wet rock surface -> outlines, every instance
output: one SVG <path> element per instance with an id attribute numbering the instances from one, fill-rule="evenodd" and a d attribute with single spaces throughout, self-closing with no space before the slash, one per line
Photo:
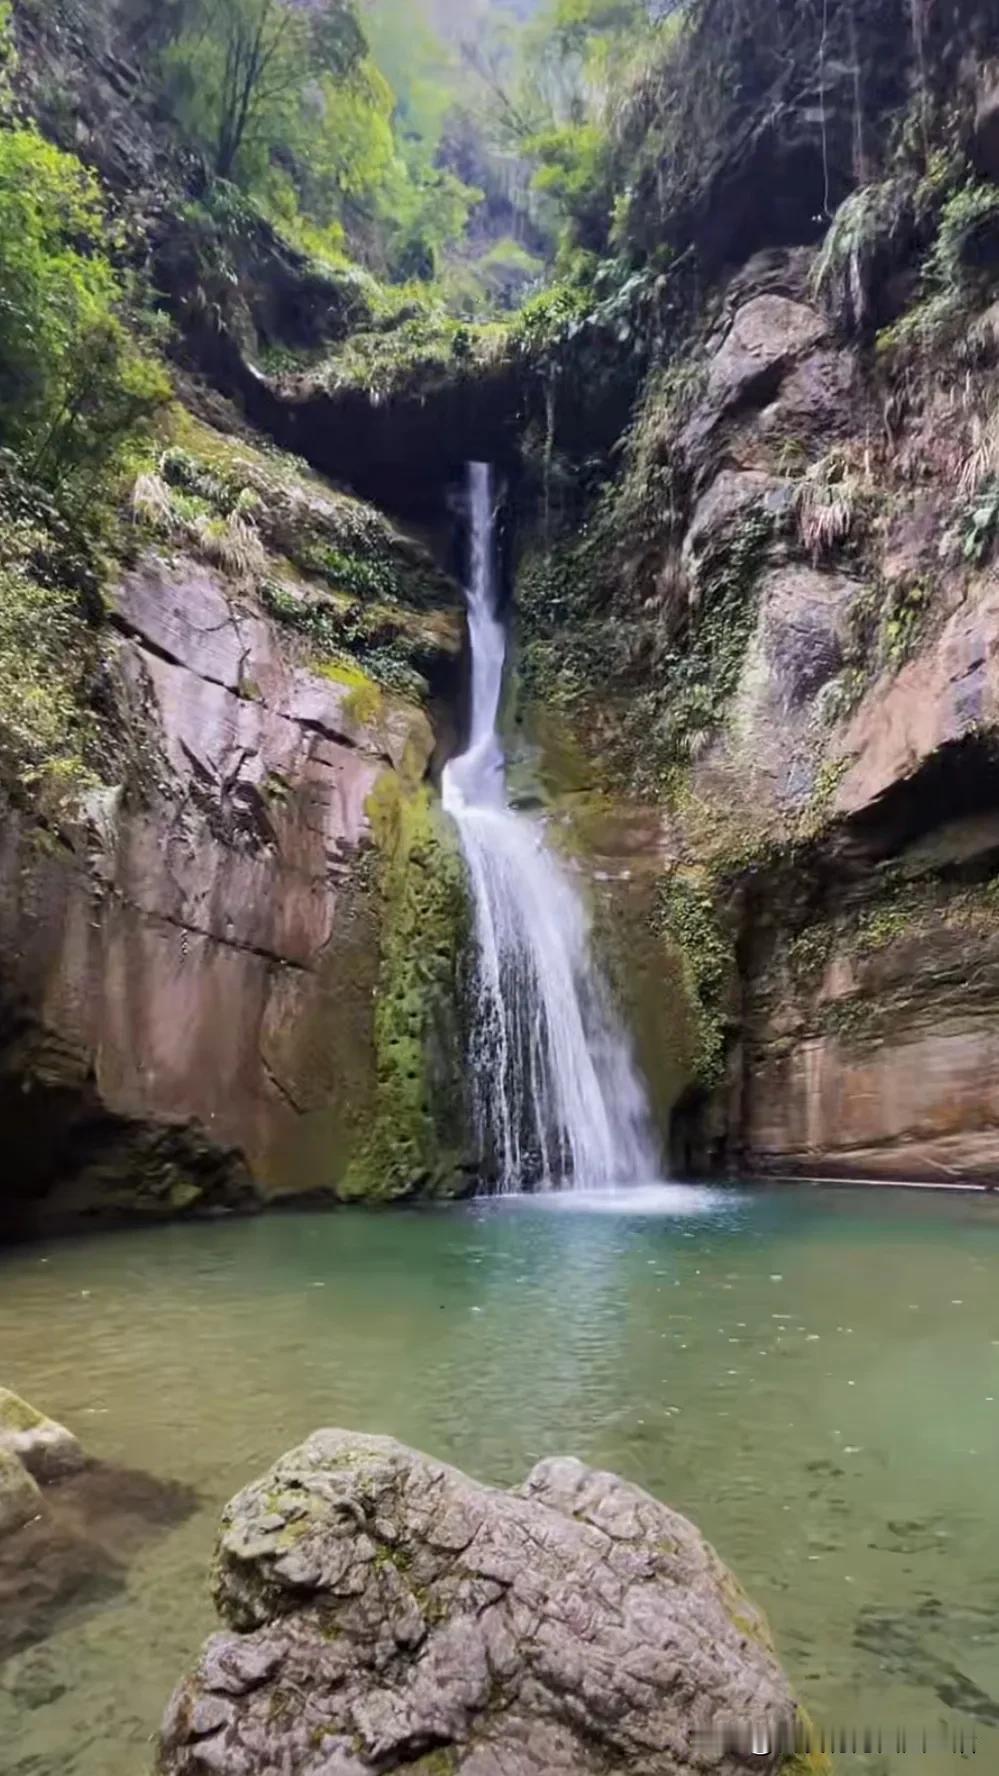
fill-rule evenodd
<path id="1" fill-rule="evenodd" d="M 281 1193 L 332 1192 L 349 1160 L 353 1116 L 363 1130 L 375 1081 L 373 992 L 379 969 L 380 915 L 369 801 L 383 779 L 419 781 L 435 744 L 430 722 L 419 707 L 371 687 L 368 695 L 310 668 L 247 589 L 186 555 L 149 552 L 125 578 L 118 592 L 109 682 L 122 732 L 121 782 L 96 792 L 61 844 L 42 845 L 30 819 L 9 808 L 0 835 L 0 1108 L 11 1154 L 10 1183 L 0 1194 L 0 1232 L 132 1217 L 243 1210 Z"/>
<path id="2" fill-rule="evenodd" d="M 155 1536 L 185 1520 L 197 1502 L 190 1487 L 89 1460 L 74 1434 L 11 1391 L 0 1387 L 0 1661 L 44 1639 L 61 1625 L 66 1615 L 100 1604 L 124 1589 L 131 1560 Z"/>
<path id="3" fill-rule="evenodd" d="M 183 1522 L 196 1506 L 191 1488 L 142 1473 L 92 1462 L 77 1473 L 41 1489 L 34 1488 L 31 1512 L 5 1536 L 0 1521 L 0 1663 L 16 1652 L 45 1640 L 70 1618 L 106 1603 L 126 1588 L 131 1563 L 151 1541 Z M 0 1456 L 0 1507 L 2 1511 L 4 1458 Z"/>
<path id="4" fill-rule="evenodd" d="M 681 438 L 682 445 L 689 461 L 700 463 L 719 446 L 724 424 L 733 422 L 747 407 L 760 409 L 775 399 L 784 380 L 794 366 L 827 338 L 828 325 L 815 309 L 777 294 L 765 293 L 753 297 L 737 309 L 730 326 L 709 363 L 705 391 Z"/>
<path id="5" fill-rule="evenodd" d="M 70 1431 L 38 1411 L 10 1390 L 0 1387 L 0 1453 L 18 1458 L 28 1472 L 39 1482 L 51 1482 L 78 1472 L 85 1466 L 85 1456 L 77 1439 Z"/>
<path id="6" fill-rule="evenodd" d="M 554 1772 L 659 1776 L 780 1770 L 782 1754 L 726 1748 L 725 1740 L 754 1722 L 789 1720 L 793 1703 L 763 1620 L 693 1525 L 637 1488 L 571 1460 L 544 1460 L 510 1493 L 484 1486 L 391 1440 L 329 1430 L 316 1433 L 233 1501 L 224 1514 L 215 1568 L 215 1597 L 228 1631 L 213 1636 L 167 1708 L 158 1767 L 165 1776 L 246 1776 L 287 1769 L 305 1776 L 359 1776 L 372 1771 L 467 1772 L 469 1776 L 546 1776 Z"/>

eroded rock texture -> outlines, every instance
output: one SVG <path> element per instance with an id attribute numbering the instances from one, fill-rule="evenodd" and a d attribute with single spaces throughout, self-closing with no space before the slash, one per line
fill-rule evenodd
<path id="1" fill-rule="evenodd" d="M 999 797 L 999 583 L 994 555 L 967 548 L 961 474 L 976 431 L 950 390 L 933 387 L 885 433 L 882 387 L 865 356 L 819 308 L 806 252 L 760 254 L 733 279 L 687 368 L 693 392 L 686 408 L 656 410 L 654 389 L 642 421 L 670 475 L 672 509 L 642 583 L 658 618 L 629 669 L 667 727 L 688 697 L 690 715 L 665 769 L 666 792 L 632 821 L 639 852 L 622 858 L 603 839 L 608 819 L 580 845 L 594 875 L 644 885 L 650 925 L 666 941 L 640 966 L 668 1016 L 642 1051 L 672 1131 L 676 1169 L 993 1183 L 999 1178 L 997 804 Z M 630 720 L 631 692 L 596 683 L 574 732 L 599 787 L 600 753 Z M 644 768 L 659 739 L 653 722 L 634 734 Z M 572 783 L 554 800 L 580 832 Z M 675 698 L 661 695 L 661 678 L 672 671 Z"/>
<path id="2" fill-rule="evenodd" d="M 0 1225 L 248 1206 L 261 1197 L 336 1188 L 374 1115 L 378 1083 L 374 999 L 382 965 L 384 905 L 368 803 L 386 779 L 400 796 L 416 792 L 435 742 L 425 713 L 372 688 L 364 695 L 300 662 L 250 592 L 185 555 L 149 555 L 123 581 L 117 599 L 108 684 L 120 746 L 120 782 L 91 796 L 85 821 L 52 841 L 11 807 L 0 830 L 0 1108 L 9 1160 L 0 1207 Z"/>
<path id="3" fill-rule="evenodd" d="M 632 1485 L 569 1460 L 545 1460 L 511 1493 L 485 1487 L 390 1440 L 321 1430 L 233 1501 L 224 1515 L 215 1571 L 215 1595 L 228 1630 L 213 1637 L 169 1704 L 158 1766 L 164 1776 L 263 1776 L 282 1769 L 303 1776 L 363 1776 L 367 1772 L 464 1772 L 468 1776 L 624 1776 L 681 1776 L 779 1770 L 782 1755 L 724 1749 L 725 1729 L 790 1720 L 793 1705 L 764 1621 L 693 1525 Z"/>

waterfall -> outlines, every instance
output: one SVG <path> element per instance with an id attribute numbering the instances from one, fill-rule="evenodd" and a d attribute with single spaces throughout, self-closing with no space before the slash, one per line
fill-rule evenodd
<path id="1" fill-rule="evenodd" d="M 594 1189 L 618 1182 L 648 1182 L 660 1175 L 660 1157 L 653 1137 L 646 1094 L 625 1033 L 591 955 L 589 918 L 577 888 L 547 845 L 541 822 L 509 807 L 504 752 L 497 732 L 506 654 L 506 632 L 498 609 L 492 472 L 487 464 L 473 463 L 467 472 L 472 561 L 467 592 L 472 662 L 471 722 L 468 749 L 444 771 L 443 801 L 459 830 L 473 898 L 476 954 L 475 1003 L 469 1062 L 479 1152 L 495 1170 L 504 1193 L 532 1187 Z"/>

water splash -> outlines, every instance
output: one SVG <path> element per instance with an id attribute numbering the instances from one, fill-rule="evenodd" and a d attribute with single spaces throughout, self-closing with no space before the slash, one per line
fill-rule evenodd
<path id="1" fill-rule="evenodd" d="M 477 1139 L 484 1164 L 496 1172 L 500 1190 L 513 1193 L 529 1187 L 594 1189 L 618 1182 L 644 1182 L 660 1176 L 661 1160 L 652 1132 L 646 1093 L 625 1034 L 591 955 L 589 917 L 576 887 L 547 846 L 542 823 L 508 806 L 504 754 L 497 732 L 506 653 L 506 635 L 498 610 L 492 475 L 488 464 L 471 464 L 467 475 L 472 546 L 468 604 L 472 659 L 471 731 L 467 750 L 446 768 L 443 786 L 444 806 L 457 823 L 469 874 L 475 915 L 476 999 L 470 1059 Z"/>

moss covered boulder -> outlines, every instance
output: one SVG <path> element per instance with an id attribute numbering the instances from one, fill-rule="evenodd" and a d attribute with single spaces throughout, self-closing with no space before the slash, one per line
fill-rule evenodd
<path id="1" fill-rule="evenodd" d="M 389 1439 L 327 1429 L 316 1433 L 233 1501 L 224 1514 L 215 1567 L 215 1597 L 226 1631 L 213 1637 L 168 1706 L 160 1749 L 160 1776 L 191 1776 L 210 1768 L 224 1776 L 259 1776 L 287 1768 L 302 1776 L 362 1776 L 406 1770 L 502 1776 L 693 1776 L 710 1768 L 718 1776 L 785 1776 L 798 1718 L 765 1621 L 693 1524 L 635 1486 L 566 1458 L 543 1461 L 510 1492 L 489 1487 Z"/>
<path id="2" fill-rule="evenodd" d="M 82 1469 L 86 1458 L 76 1437 L 64 1427 L 38 1411 L 10 1390 L 0 1388 L 0 1456 L 12 1456 L 19 1460 L 30 1474 L 43 1483 L 61 1479 Z"/>

